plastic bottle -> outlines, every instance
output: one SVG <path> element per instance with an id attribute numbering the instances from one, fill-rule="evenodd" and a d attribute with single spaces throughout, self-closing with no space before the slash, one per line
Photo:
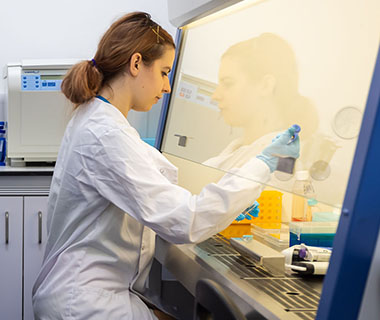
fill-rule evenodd
<path id="1" fill-rule="evenodd" d="M 315 200 L 315 191 L 313 186 L 309 178 L 309 171 L 298 171 L 295 175 L 296 180 L 293 187 L 292 214 L 291 221 L 312 221 L 312 205 L 308 205 L 308 200 Z M 309 201 L 309 203 L 314 203 L 314 201 Z"/>
<path id="2" fill-rule="evenodd" d="M 0 121 L 0 166 L 5 166 L 6 150 L 6 123 L 2 121 Z"/>
<path id="3" fill-rule="evenodd" d="M 321 211 L 317 200 L 314 198 L 309 198 L 308 200 L 307 198 L 307 203 L 308 207 L 307 212 L 310 213 L 311 217 L 309 221 L 314 221 L 314 215 L 319 213 Z"/>

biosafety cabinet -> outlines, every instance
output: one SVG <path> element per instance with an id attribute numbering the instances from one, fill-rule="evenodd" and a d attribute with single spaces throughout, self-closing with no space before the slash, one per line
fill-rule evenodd
<path id="1" fill-rule="evenodd" d="M 231 172 L 262 151 L 276 135 L 294 124 L 300 125 L 301 156 L 296 162 L 293 174 L 275 171 L 263 189 L 282 192 L 282 220 L 289 223 L 292 207 L 293 189 L 296 171 L 307 171 L 315 190 L 315 196 L 321 211 L 341 214 L 335 237 L 332 256 L 323 287 L 312 306 L 306 302 L 313 293 L 286 289 L 273 279 L 275 291 L 262 289 L 272 287 L 269 283 L 260 289 L 258 282 L 251 283 L 254 296 L 251 306 L 267 319 L 368 319 L 374 314 L 380 314 L 379 306 L 371 300 L 378 292 L 370 284 L 379 281 L 379 269 L 374 262 L 379 259 L 378 233 L 380 222 L 378 195 L 380 148 L 380 122 L 378 113 L 380 85 L 379 41 L 380 35 L 380 2 L 375 0 L 361 1 L 313 1 L 291 0 L 234 1 L 196 1 L 191 4 L 174 0 L 168 2 L 170 20 L 178 26 L 177 43 L 178 50 L 172 77 L 172 92 L 162 111 L 156 145 L 170 161 L 179 167 L 179 183 L 197 194 L 206 183 L 214 182 L 227 172 Z M 301 301 L 306 307 L 295 306 Z"/>

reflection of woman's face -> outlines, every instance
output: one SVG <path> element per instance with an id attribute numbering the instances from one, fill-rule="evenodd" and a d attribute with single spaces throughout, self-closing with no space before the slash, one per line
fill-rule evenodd
<path id="1" fill-rule="evenodd" d="M 235 127 L 242 127 L 246 126 L 252 122 L 257 111 L 257 88 L 247 77 L 242 71 L 242 67 L 232 59 L 227 56 L 222 58 L 218 78 L 219 76 L 218 86 L 213 95 L 213 99 L 218 102 L 218 106 L 223 117 L 226 123 Z"/>

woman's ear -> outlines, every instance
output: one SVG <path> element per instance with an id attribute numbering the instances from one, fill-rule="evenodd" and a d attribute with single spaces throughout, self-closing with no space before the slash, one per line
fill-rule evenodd
<path id="1" fill-rule="evenodd" d="M 262 96 L 266 96 L 273 95 L 275 90 L 276 84 L 276 78 L 271 74 L 265 74 L 260 81 L 259 87 L 260 91 L 259 91 Z"/>
<path id="2" fill-rule="evenodd" d="M 141 65 L 142 61 L 142 55 L 139 53 L 134 53 L 131 57 L 129 67 L 129 71 L 132 76 L 137 76 L 140 70 Z"/>

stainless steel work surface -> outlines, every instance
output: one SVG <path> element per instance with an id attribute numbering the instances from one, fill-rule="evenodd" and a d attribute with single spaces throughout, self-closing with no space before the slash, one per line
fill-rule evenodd
<path id="1" fill-rule="evenodd" d="M 285 274 L 280 276 L 271 274 L 271 272 L 251 258 L 242 255 L 234 249 L 226 238 L 218 235 L 196 245 L 173 245 L 160 238 L 157 238 L 156 259 L 163 265 L 194 295 L 197 281 L 202 278 L 210 278 L 220 283 L 245 315 L 254 309 L 268 319 L 314 319 L 317 311 L 322 284 L 323 277 L 303 278 L 297 276 Z"/>

